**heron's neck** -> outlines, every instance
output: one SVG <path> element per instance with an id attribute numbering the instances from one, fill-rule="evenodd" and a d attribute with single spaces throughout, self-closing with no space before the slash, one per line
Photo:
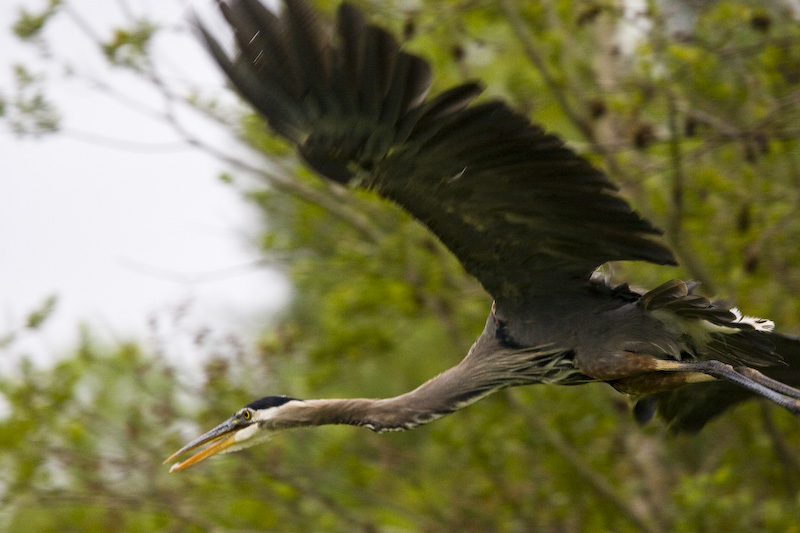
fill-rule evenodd
<path id="1" fill-rule="evenodd" d="M 396 397 L 381 399 L 318 399 L 290 402 L 274 422 L 275 427 L 284 427 L 315 426 L 333 424 L 345 424 L 366 427 L 376 432 L 399 431 L 411 429 L 442 417 L 473 403 L 500 388 L 501 385 L 490 380 L 482 383 L 462 379 L 465 371 L 462 363 L 433 378 L 414 390 Z"/>
<path id="2" fill-rule="evenodd" d="M 268 424 L 276 428 L 283 428 L 332 424 L 345 424 L 366 427 L 378 432 L 407 430 L 432 421 L 465 407 L 498 390 L 510 386 L 540 381 L 542 377 L 537 375 L 541 368 L 535 354 L 498 348 L 496 337 L 492 334 L 481 336 L 462 362 L 407 393 L 396 397 L 381 399 L 326 399 L 289 402 Z"/>

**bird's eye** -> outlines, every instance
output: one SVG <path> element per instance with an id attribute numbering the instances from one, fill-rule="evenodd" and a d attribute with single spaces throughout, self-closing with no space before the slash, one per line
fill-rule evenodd
<path id="1" fill-rule="evenodd" d="M 252 416 L 252 413 L 248 410 L 244 411 L 243 411 L 241 415 L 244 420 L 250 420 Z"/>

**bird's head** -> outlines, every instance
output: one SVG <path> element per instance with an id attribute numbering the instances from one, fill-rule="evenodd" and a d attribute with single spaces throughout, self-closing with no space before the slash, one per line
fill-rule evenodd
<path id="1" fill-rule="evenodd" d="M 276 427 L 269 423 L 279 417 L 282 411 L 286 409 L 290 403 L 299 401 L 285 396 L 268 396 L 255 401 L 238 410 L 228 419 L 206 433 L 188 443 L 166 459 L 165 464 L 188 452 L 195 450 L 205 445 L 207 446 L 184 461 L 172 465 L 170 472 L 178 471 L 197 463 L 216 454 L 234 452 L 251 446 L 267 439 Z"/>

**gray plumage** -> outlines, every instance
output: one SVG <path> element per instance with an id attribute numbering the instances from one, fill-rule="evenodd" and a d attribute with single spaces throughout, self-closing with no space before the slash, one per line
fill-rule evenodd
<path id="1" fill-rule="evenodd" d="M 233 60 L 203 26 L 197 26 L 207 47 L 238 91 L 267 121 L 272 130 L 294 143 L 303 159 L 326 179 L 371 190 L 397 203 L 430 228 L 495 300 L 483 332 L 462 362 L 409 393 L 390 399 L 308 400 L 266 398 L 247 406 L 215 429 L 184 447 L 169 459 L 211 441 L 216 445 L 173 468 L 179 469 L 220 451 L 238 449 L 253 442 L 255 435 L 290 427 L 342 423 L 383 431 L 409 429 L 444 416 L 502 388 L 535 383 L 575 384 L 599 380 L 640 398 L 634 413 L 643 423 L 658 410 L 676 429 L 695 430 L 732 404 L 755 393 L 799 414 L 800 342 L 771 332 L 771 322 L 747 317 L 692 292 L 694 286 L 674 279 L 642 295 L 625 286 L 611 287 L 591 276 L 598 266 L 609 261 L 642 260 L 657 264 L 675 264 L 671 251 L 658 240 L 659 230 L 634 212 L 605 175 L 550 134 L 498 101 L 472 102 L 482 91 L 477 83 L 466 83 L 428 99 L 432 76 L 425 60 L 401 50 L 391 34 L 367 23 L 359 10 L 343 4 L 333 27 L 321 23 L 304 1 L 288 0 L 277 15 L 254 0 L 234 0 L 218 4 L 233 31 L 238 50 Z"/>

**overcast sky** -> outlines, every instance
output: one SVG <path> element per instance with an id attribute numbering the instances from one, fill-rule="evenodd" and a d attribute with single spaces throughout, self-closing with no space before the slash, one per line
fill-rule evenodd
<path id="1" fill-rule="evenodd" d="M 155 91 L 125 72 L 111 72 L 73 20 L 60 14 L 46 30 L 46 41 L 59 44 L 53 51 L 57 62 L 71 64 L 79 73 L 66 77 L 37 60 L 31 49 L 11 38 L 8 28 L 21 4 L 37 10 L 46 0 L 0 3 L 0 51 L 0 90 L 7 97 L 14 94 L 10 66 L 20 61 L 34 70 L 47 71 L 50 79 L 46 87 L 62 114 L 63 133 L 36 139 L 14 137 L 3 122 L 0 129 L 0 337 L 12 330 L 50 294 L 59 296 L 57 311 L 42 333 L 17 346 L 43 360 L 67 351 L 76 338 L 79 323 L 89 324 L 96 334 L 113 339 L 147 336 L 150 318 L 171 316 L 175 308 L 188 303 L 191 320 L 243 335 L 254 332 L 288 298 L 288 286 L 280 275 L 263 267 L 246 267 L 261 259 L 254 247 L 255 214 L 240 198 L 237 189 L 219 182 L 218 175 L 225 166 L 182 142 L 171 128 L 91 86 L 86 77 L 102 81 L 139 104 L 158 110 L 164 105 Z M 177 88 L 193 84 L 210 93 L 221 91 L 222 81 L 199 45 L 183 32 L 168 32 L 169 36 L 155 43 L 159 67 L 166 80 Z M 101 39 L 108 39 L 115 24 L 125 19 L 116 0 L 75 0 L 70 2 Z M 185 22 L 184 2 L 127 0 L 131 10 L 175 28 Z M 212 127 L 188 114 L 181 118 L 198 134 L 219 146 L 236 145 Z"/>

